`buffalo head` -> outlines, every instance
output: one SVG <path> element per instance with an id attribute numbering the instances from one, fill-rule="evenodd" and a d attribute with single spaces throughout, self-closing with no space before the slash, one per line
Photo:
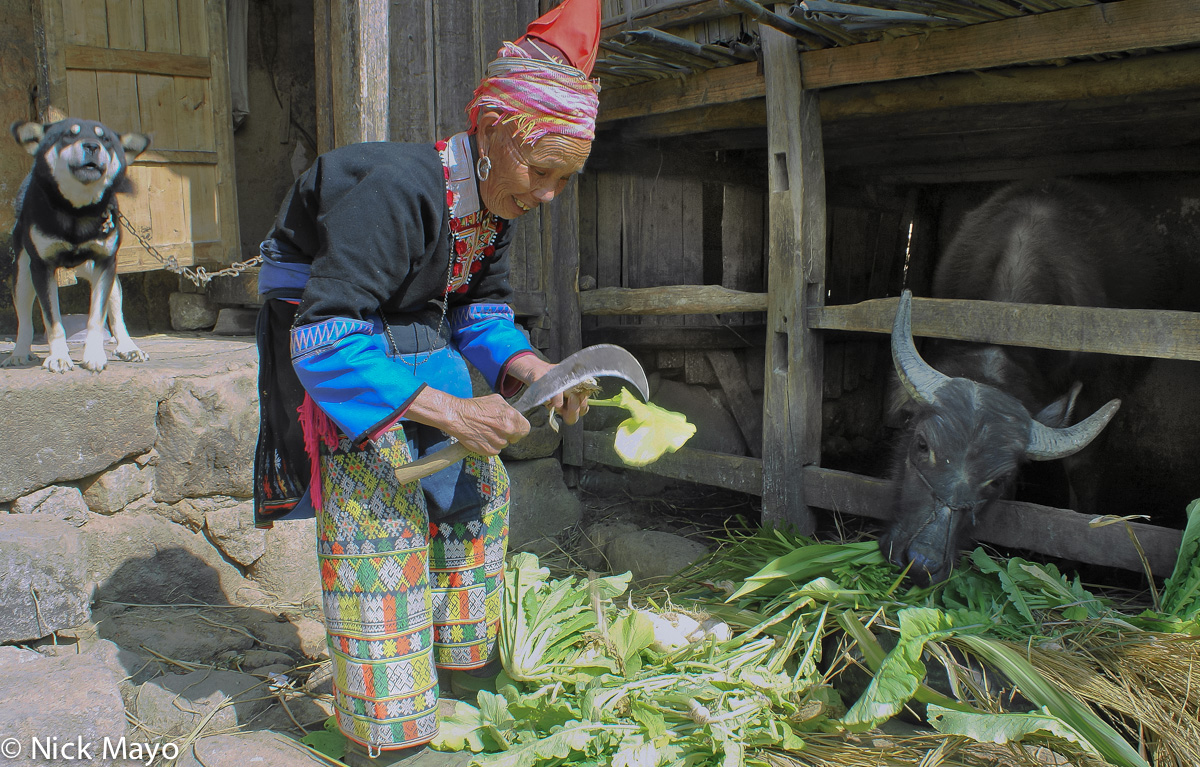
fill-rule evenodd
<path id="1" fill-rule="evenodd" d="M 1010 492 L 1019 469 L 1026 460 L 1048 460 L 1066 457 L 1084 448 L 1101 432 L 1118 409 L 1120 400 L 1112 400 L 1078 425 L 1059 428 L 1043 423 L 1053 411 L 1065 422 L 1078 386 L 1062 401 L 1034 416 L 1019 400 L 996 387 L 964 378 L 946 377 L 921 359 L 911 336 L 911 293 L 905 290 L 893 326 L 891 344 L 893 360 L 899 379 L 917 408 L 905 436 L 897 447 L 893 524 L 879 542 L 883 554 L 898 567 L 910 566 L 910 578 L 923 585 L 948 577 L 967 530 L 990 503 Z"/>

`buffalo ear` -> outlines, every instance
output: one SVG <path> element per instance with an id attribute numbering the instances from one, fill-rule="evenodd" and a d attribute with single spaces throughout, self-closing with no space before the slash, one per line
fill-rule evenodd
<path id="1" fill-rule="evenodd" d="M 1067 426 L 1071 421 L 1078 396 L 1082 387 L 1081 382 L 1075 382 L 1068 393 L 1052 402 L 1034 416 L 1035 420 L 1051 428 L 1061 428 Z"/>
<path id="2" fill-rule="evenodd" d="M 31 155 L 35 155 L 48 126 L 37 122 L 29 121 L 15 121 L 10 127 L 10 131 L 17 142 Z"/>

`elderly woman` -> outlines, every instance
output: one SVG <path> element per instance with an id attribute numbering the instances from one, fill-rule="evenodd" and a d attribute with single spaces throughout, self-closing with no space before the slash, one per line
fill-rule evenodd
<path id="1" fill-rule="evenodd" d="M 534 23 L 516 44 L 506 43 L 468 107 L 470 130 L 428 146 L 383 142 L 345 146 L 321 156 L 291 189 L 264 244 L 260 289 L 267 299 L 260 318 L 262 426 L 256 460 L 256 512 L 261 523 L 313 510 L 317 520 L 318 553 L 338 723 L 364 764 L 392 764 L 437 734 L 438 668 L 487 672 L 495 656 L 508 525 L 508 478 L 496 454 L 528 433 L 529 423 L 503 399 L 549 370 L 514 323 L 508 278 L 512 221 L 554 198 L 585 164 L 593 138 L 598 91 L 589 78 L 599 36 L 599 0 L 569 0 Z M 453 438 L 472 451 L 463 462 L 419 482 L 399 485 L 394 469 L 445 446 Z M 587 408 L 583 396 L 557 397 L 552 403 L 570 424 Z M 498 394 L 473 399 L 467 360 L 480 371 Z"/>

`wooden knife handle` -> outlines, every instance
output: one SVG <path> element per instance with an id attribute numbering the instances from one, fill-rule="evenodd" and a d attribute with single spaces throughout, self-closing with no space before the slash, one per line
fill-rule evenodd
<path id="1" fill-rule="evenodd" d="M 395 469 L 395 476 L 401 484 L 409 483 L 431 475 L 448 467 L 460 461 L 468 455 L 469 451 L 460 441 L 455 443 L 443 449 Z"/>

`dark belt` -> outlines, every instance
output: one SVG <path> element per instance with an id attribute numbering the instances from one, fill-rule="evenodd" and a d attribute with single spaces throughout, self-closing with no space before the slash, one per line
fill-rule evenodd
<path id="1" fill-rule="evenodd" d="M 451 330 L 449 322 L 444 320 L 440 305 L 413 312 L 382 315 L 392 352 L 396 354 L 410 354 L 440 349 L 448 345 L 451 338 Z"/>

